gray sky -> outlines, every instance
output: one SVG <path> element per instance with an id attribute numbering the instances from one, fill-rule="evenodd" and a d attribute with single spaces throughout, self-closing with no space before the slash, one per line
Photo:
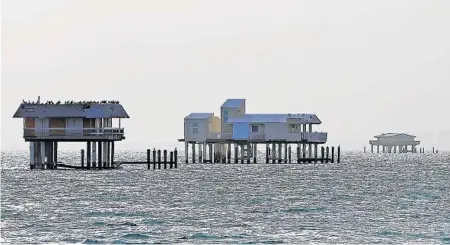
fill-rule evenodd
<path id="1" fill-rule="evenodd" d="M 177 144 L 177 139 L 183 136 L 183 117 L 191 112 L 212 112 L 219 114 L 220 106 L 226 98 L 247 98 L 247 112 L 288 113 L 316 113 L 323 123 L 318 130 L 329 132 L 329 144 L 341 144 L 344 149 L 362 149 L 374 135 L 384 132 L 407 132 L 417 135 L 425 147 L 435 146 L 441 149 L 450 149 L 450 1 L 446 0 L 398 1 L 392 0 L 360 1 L 331 0 L 299 1 L 210 1 L 181 1 L 43 0 L 4 0 L 2 8 L 1 149 L 27 149 L 22 137 L 22 121 L 11 118 L 22 99 L 35 100 L 39 94 L 43 100 L 90 100 L 113 99 L 120 101 L 132 118 L 123 121 L 127 138 L 119 147 L 123 149 L 142 149 L 155 146 L 165 147 Z"/>

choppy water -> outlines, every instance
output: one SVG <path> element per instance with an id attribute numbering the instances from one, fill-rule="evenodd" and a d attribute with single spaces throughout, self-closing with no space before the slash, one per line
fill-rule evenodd
<path id="1" fill-rule="evenodd" d="M 450 153 L 385 155 L 345 153 L 341 164 L 295 164 L 291 165 L 263 164 L 208 164 L 182 165 L 177 170 L 145 170 L 145 166 L 125 166 L 121 169 L 101 171 L 66 170 L 47 171 L 29 170 L 27 152 L 3 152 L 1 167 L 1 243 L 115 243 L 232 243 L 255 244 L 296 243 L 450 243 Z M 77 153 L 66 152 L 58 158 L 65 162 L 79 162 Z M 122 152 L 119 159 L 146 158 L 142 153 Z"/>

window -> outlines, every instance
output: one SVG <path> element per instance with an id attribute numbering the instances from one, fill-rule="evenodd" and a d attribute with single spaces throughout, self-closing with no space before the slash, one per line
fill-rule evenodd
<path id="1" fill-rule="evenodd" d="M 293 133 L 300 133 L 301 131 L 301 125 L 299 124 L 290 124 L 290 132 Z"/>
<path id="2" fill-rule="evenodd" d="M 258 126 L 256 125 L 252 125 L 251 128 L 252 131 L 250 132 L 254 133 L 258 133 Z"/>
<path id="3" fill-rule="evenodd" d="M 193 134 L 199 134 L 198 123 L 193 123 Z"/>

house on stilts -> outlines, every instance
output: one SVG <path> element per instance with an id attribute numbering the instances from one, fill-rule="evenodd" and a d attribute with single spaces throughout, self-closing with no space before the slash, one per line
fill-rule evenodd
<path id="1" fill-rule="evenodd" d="M 246 99 L 227 99 L 220 108 L 220 118 L 211 113 L 192 113 L 184 118 L 184 138 L 178 140 L 185 143 L 185 158 L 186 164 L 190 158 L 194 162 L 228 163 L 234 158 L 234 162 L 247 160 L 249 162 L 252 157 L 256 163 L 258 152 L 258 145 L 262 144 L 266 146 L 266 160 L 269 156 L 272 162 L 287 162 L 291 157 L 291 145 L 297 145 L 297 160 L 302 159 L 317 161 L 318 157 L 318 146 L 327 143 L 327 133 L 313 131 L 313 127 L 321 123 L 320 119 L 314 114 L 297 113 L 275 114 L 252 114 L 246 113 Z M 192 149 L 189 156 L 189 145 Z M 324 153 L 322 147 L 322 158 Z M 231 155 L 232 150 L 235 157 Z"/>
<path id="2" fill-rule="evenodd" d="M 86 142 L 86 167 L 82 161 L 82 168 L 112 168 L 114 161 L 114 147 L 115 142 L 125 140 L 124 129 L 121 125 L 121 118 L 129 118 L 129 116 L 120 103 L 116 101 L 82 101 L 78 102 L 68 101 L 62 103 L 49 101 L 42 103 L 39 98 L 37 102 L 29 102 L 23 101 L 12 118 L 23 118 L 23 136 L 26 142 L 30 143 L 30 169 L 54 169 L 58 167 L 58 143 L 63 142 Z"/>

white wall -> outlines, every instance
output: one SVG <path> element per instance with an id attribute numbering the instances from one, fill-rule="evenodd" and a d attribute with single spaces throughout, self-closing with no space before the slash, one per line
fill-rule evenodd
<path id="1" fill-rule="evenodd" d="M 184 136 L 186 141 L 197 141 L 202 142 L 206 140 L 207 136 L 208 129 L 209 119 L 185 119 L 184 122 Z M 198 123 L 198 134 L 193 134 L 193 125 L 194 123 Z"/>
<path id="2" fill-rule="evenodd" d="M 413 137 L 405 135 L 399 135 L 401 136 L 389 137 L 381 137 L 379 138 L 380 144 L 387 145 L 410 145 L 413 143 L 414 139 Z"/>

